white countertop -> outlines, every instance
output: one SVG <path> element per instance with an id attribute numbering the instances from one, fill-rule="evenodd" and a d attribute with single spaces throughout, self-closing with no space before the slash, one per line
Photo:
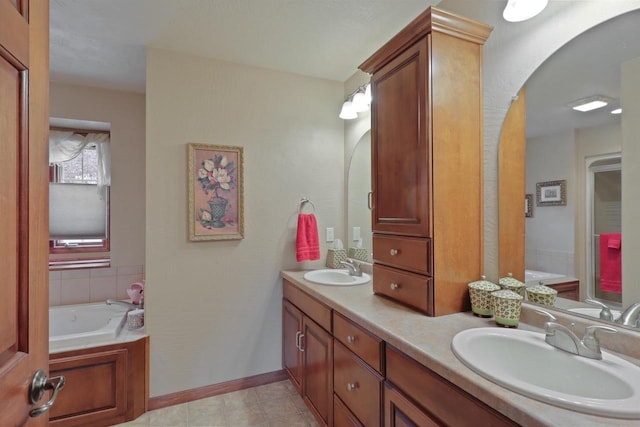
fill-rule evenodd
<path id="1" fill-rule="evenodd" d="M 493 320 L 475 317 L 469 312 L 436 317 L 429 317 L 385 298 L 373 294 L 372 284 L 342 287 L 317 285 L 307 281 L 303 278 L 304 271 L 282 271 L 282 277 L 321 301 L 333 309 L 366 328 L 385 341 L 493 408 L 521 425 L 530 426 L 640 426 L 640 420 L 628 420 L 605 418 L 571 411 L 540 402 L 510 391 L 487 380 L 474 372 L 461 363 L 451 351 L 451 339 L 460 331 L 471 328 L 497 326 Z M 521 322 L 520 328 L 536 330 L 533 326 Z M 523 304 L 523 319 L 527 319 L 526 309 Z M 637 360 L 630 360 L 639 365 Z"/>

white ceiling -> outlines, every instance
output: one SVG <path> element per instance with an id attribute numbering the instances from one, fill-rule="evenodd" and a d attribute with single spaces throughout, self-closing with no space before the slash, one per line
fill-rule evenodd
<path id="1" fill-rule="evenodd" d="M 429 6 L 439 4 L 439 0 L 51 0 L 51 77 L 52 81 L 140 92 L 145 92 L 145 48 L 149 46 L 190 53 L 200 56 L 344 82 L 357 70 L 357 66 L 402 28 Z M 590 95 L 599 94 L 619 99 L 619 63 L 623 60 L 640 56 L 640 12 L 636 11 L 603 24 L 578 37 L 557 52 L 527 81 L 527 135 L 534 136 L 616 120 L 606 111 L 578 113 L 568 109 L 566 103 Z M 495 27 L 494 33 L 509 25 L 517 25 L 525 31 L 531 31 L 550 14 L 571 4 L 568 0 L 551 2 L 543 14 L 522 24 L 508 24 L 500 17 L 507 0 L 445 0 L 439 6 L 472 17 Z"/>
<path id="2" fill-rule="evenodd" d="M 51 80 L 55 81 L 145 92 L 145 47 L 149 46 L 190 53 L 200 56 L 344 82 L 357 70 L 357 66 L 421 12 L 439 1 L 409 0 L 51 0 L 50 7 Z"/>

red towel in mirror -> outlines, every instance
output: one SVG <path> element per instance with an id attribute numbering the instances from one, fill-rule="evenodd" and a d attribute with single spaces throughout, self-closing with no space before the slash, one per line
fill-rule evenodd
<path id="1" fill-rule="evenodd" d="M 600 287 L 602 291 L 618 293 L 622 293 L 622 271 L 621 267 L 622 261 L 621 252 L 621 233 L 608 233 L 606 234 L 601 234 L 599 247 L 600 251 Z"/>
<path id="2" fill-rule="evenodd" d="M 309 260 L 316 260 L 320 259 L 319 241 L 317 223 L 315 215 L 311 214 L 299 214 L 298 217 L 296 243 L 296 257 L 298 262 Z"/>

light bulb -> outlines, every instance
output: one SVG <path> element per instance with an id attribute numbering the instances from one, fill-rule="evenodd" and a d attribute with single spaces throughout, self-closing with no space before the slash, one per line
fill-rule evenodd
<path id="1" fill-rule="evenodd" d="M 371 88 L 371 84 L 367 84 L 365 90 L 365 96 L 367 104 L 369 104 L 370 106 L 372 99 Z"/>
<path id="2" fill-rule="evenodd" d="M 348 100 L 344 102 L 340 113 L 339 116 L 341 119 L 348 120 L 357 118 L 357 113 L 353 107 L 353 106 L 352 102 Z"/>
<path id="3" fill-rule="evenodd" d="M 357 92 L 353 97 L 352 103 L 353 107 L 356 112 L 363 112 L 368 110 L 369 108 L 369 103 L 367 102 L 366 95 L 362 92 Z"/>
<path id="4" fill-rule="evenodd" d="M 503 12 L 503 17 L 506 21 L 513 22 L 519 22 L 527 20 L 539 14 L 548 4 L 548 0 L 509 0 Z"/>

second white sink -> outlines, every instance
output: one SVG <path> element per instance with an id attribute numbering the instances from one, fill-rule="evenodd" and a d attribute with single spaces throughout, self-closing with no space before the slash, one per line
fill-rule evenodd
<path id="1" fill-rule="evenodd" d="M 547 344 L 542 333 L 521 330 L 490 328 L 477 328 L 463 331 L 457 334 L 452 341 L 452 351 L 467 366 L 482 376 L 498 384 L 523 395 L 558 406 L 585 413 L 618 418 L 640 419 L 640 367 L 610 353 L 603 351 L 603 360 L 593 360 L 562 351 Z"/>
<path id="2" fill-rule="evenodd" d="M 364 273 L 360 276 L 350 276 L 348 270 L 338 269 L 322 269 L 320 270 L 316 270 L 310 271 L 304 274 L 304 279 L 317 284 L 336 286 L 342 286 L 359 285 L 367 283 L 372 279 L 368 274 Z"/>

